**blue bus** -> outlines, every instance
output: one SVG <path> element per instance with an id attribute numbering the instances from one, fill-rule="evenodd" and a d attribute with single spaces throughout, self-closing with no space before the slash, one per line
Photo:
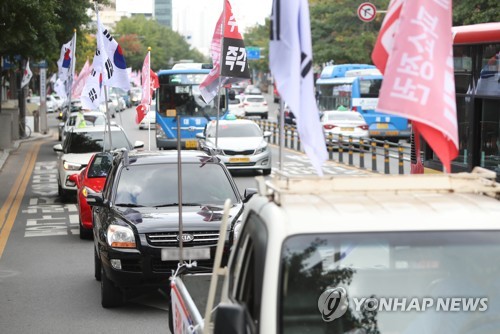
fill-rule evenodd
<path id="1" fill-rule="evenodd" d="M 207 105 L 202 98 L 199 87 L 211 70 L 202 66 L 194 66 L 191 68 L 180 68 L 168 70 L 161 70 L 157 73 L 159 80 L 159 88 L 156 93 L 156 147 L 161 150 L 177 148 L 177 120 L 176 115 L 180 116 L 181 149 L 197 149 L 197 144 L 196 133 L 202 132 L 207 122 L 217 119 L 217 109 L 216 98 Z M 221 97 L 219 117 L 224 119 L 228 111 L 225 107 L 225 93 Z"/>
<path id="2" fill-rule="evenodd" d="M 316 82 L 316 92 L 318 107 L 320 111 L 331 110 L 335 110 L 341 105 L 351 110 L 355 110 L 361 113 L 369 127 L 369 131 L 370 137 L 395 141 L 402 139 L 409 140 L 411 133 L 411 128 L 406 118 L 385 114 L 376 110 L 383 77 L 374 65 L 362 64 L 343 64 L 326 66 Z"/>

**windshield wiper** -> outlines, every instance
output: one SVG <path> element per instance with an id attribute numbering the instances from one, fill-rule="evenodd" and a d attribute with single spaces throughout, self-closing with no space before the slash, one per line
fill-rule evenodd
<path id="1" fill-rule="evenodd" d="M 168 207 L 179 206 L 179 203 L 168 203 L 170 204 L 164 204 L 156 205 L 153 207 Z M 201 204 L 199 203 L 182 203 L 183 206 L 201 206 Z"/>
<path id="2" fill-rule="evenodd" d="M 117 205 L 115 206 L 128 207 L 145 207 L 142 205 L 131 203 L 119 203 L 114 205 Z"/>

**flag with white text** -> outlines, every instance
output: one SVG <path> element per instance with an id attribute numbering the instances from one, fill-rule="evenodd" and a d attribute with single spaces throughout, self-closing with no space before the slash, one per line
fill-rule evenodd
<path id="1" fill-rule="evenodd" d="M 238 25 L 232 12 L 231 6 L 228 0 L 224 4 L 225 8 L 221 14 L 216 24 L 211 45 L 211 54 L 213 67 L 206 79 L 200 84 L 200 92 L 205 102 L 208 103 L 217 95 L 219 88 L 225 85 L 239 82 L 250 78 L 250 73 L 243 39 L 238 29 Z"/>
<path id="2" fill-rule="evenodd" d="M 450 172 L 451 162 L 458 154 L 458 132 L 452 47 L 452 4 L 451 0 L 432 1 L 418 0 L 393 1 L 389 7 L 388 16 L 381 29 L 372 57 L 373 61 L 384 75 L 377 109 L 386 113 L 405 117 L 412 121 L 412 127 L 416 136 L 421 135 L 434 151 L 441 161 L 446 171 Z"/>
<path id="3" fill-rule="evenodd" d="M 269 54 L 270 69 L 276 81 L 278 91 L 283 99 L 296 116 L 298 132 L 305 151 L 318 175 L 323 176 L 322 165 L 327 159 L 327 154 L 323 129 L 320 122 L 320 117 L 314 94 L 314 84 L 312 62 L 312 48 L 308 0 L 273 0 L 271 23 L 271 36 Z"/>

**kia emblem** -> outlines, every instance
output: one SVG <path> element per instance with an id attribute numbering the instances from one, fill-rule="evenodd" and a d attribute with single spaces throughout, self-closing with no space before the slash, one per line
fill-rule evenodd
<path id="1" fill-rule="evenodd" d="M 182 240 L 184 242 L 190 242 L 194 240 L 194 236 L 190 234 L 183 234 L 181 235 L 183 236 L 179 235 L 178 234 L 177 239 L 179 242 L 182 236 Z"/>

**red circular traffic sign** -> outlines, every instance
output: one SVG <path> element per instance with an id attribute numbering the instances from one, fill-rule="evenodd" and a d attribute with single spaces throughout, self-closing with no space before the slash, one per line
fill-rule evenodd
<path id="1" fill-rule="evenodd" d="M 376 12 L 376 7 L 372 3 L 366 2 L 361 4 L 358 8 L 357 12 L 360 19 L 365 22 L 369 22 L 373 20 L 375 18 Z"/>

